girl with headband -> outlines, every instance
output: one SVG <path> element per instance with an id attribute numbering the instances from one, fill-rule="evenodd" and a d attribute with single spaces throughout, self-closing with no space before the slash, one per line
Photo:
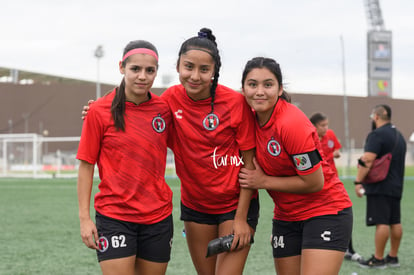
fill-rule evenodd
<path id="1" fill-rule="evenodd" d="M 290 96 L 283 90 L 282 75 L 279 64 L 271 58 L 256 57 L 247 62 L 242 77 L 242 91 L 256 116 L 256 156 L 254 160 L 255 170 L 241 169 L 239 182 L 241 187 L 253 190 L 266 189 L 275 203 L 271 243 L 276 273 L 280 275 L 338 274 L 351 236 L 353 220 L 351 202 L 343 184 L 324 158 L 316 129 L 302 111 L 290 102 Z"/>
<path id="2" fill-rule="evenodd" d="M 148 41 L 138 40 L 130 42 L 125 48 L 123 59 L 119 63 L 119 70 L 124 76 L 120 85 L 90 106 L 89 112 L 84 122 L 77 155 L 79 161 L 78 192 L 80 227 L 82 240 L 86 246 L 97 251 L 97 255 L 103 274 L 165 274 L 170 256 L 173 233 L 172 206 L 172 192 L 164 179 L 166 163 L 167 140 L 171 123 L 171 115 L 168 104 L 150 91 L 158 70 L 158 54 L 156 48 Z M 95 162 L 97 163 L 100 177 L 99 190 L 95 195 L 94 201 L 96 226 L 91 218 L 89 210 Z"/>

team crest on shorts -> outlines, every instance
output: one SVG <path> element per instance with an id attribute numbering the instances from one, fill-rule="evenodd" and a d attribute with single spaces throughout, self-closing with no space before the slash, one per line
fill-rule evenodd
<path id="1" fill-rule="evenodd" d="M 219 123 L 219 119 L 218 116 L 213 113 L 210 113 L 205 117 L 203 121 L 203 125 L 205 129 L 210 131 L 214 130 L 218 127 Z"/>
<path id="2" fill-rule="evenodd" d="M 98 247 L 100 252 L 102 253 L 106 251 L 109 247 L 109 243 L 107 238 L 103 236 L 101 236 L 98 241 Z"/>
<path id="3" fill-rule="evenodd" d="M 277 156 L 281 153 L 281 147 L 279 143 L 272 137 L 272 139 L 268 142 L 267 146 L 267 150 L 271 155 L 276 157 Z"/>
<path id="4" fill-rule="evenodd" d="M 166 126 L 165 120 L 162 118 L 160 114 L 159 115 L 153 118 L 152 122 L 152 126 L 155 131 L 159 133 L 161 133 L 165 130 Z"/>

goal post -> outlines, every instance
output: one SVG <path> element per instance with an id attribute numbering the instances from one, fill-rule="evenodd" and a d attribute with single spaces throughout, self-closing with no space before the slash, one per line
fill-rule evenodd
<path id="1" fill-rule="evenodd" d="M 55 177 L 76 178 L 78 173 L 79 162 L 76 158 L 80 136 L 70 137 L 53 137 L 45 136 L 33 133 L 11 133 L 9 134 L 0 134 L 0 177 L 30 177 L 34 178 Z M 172 151 L 168 148 L 167 157 L 167 164 L 165 176 L 169 178 L 176 178 L 174 158 Z M 94 178 L 99 177 L 99 173 L 97 167 L 95 168 Z"/>
<path id="2" fill-rule="evenodd" d="M 24 133 L 20 134 L 16 133 L 12 133 L 8 134 L 0 134 L 1 152 L 1 177 L 31 177 L 35 178 L 40 177 L 44 177 L 63 176 L 61 172 L 68 167 L 64 167 L 61 161 L 63 156 L 59 149 L 54 153 L 45 152 L 43 149 L 47 144 L 52 143 L 60 144 L 67 148 L 67 143 L 70 143 L 69 151 L 76 152 L 80 137 L 47 137 L 33 133 Z M 52 161 L 46 161 L 45 154 L 55 154 L 54 162 Z M 75 165 L 71 165 L 73 171 L 67 171 L 72 173 L 74 177 L 78 173 L 75 170 Z M 50 169 L 52 167 L 55 169 Z"/>

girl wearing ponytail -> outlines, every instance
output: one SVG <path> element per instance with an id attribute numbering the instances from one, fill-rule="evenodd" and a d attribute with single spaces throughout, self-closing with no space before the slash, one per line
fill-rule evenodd
<path id="1" fill-rule="evenodd" d="M 170 109 L 163 99 L 149 92 L 157 74 L 158 64 L 158 54 L 156 48 L 148 41 L 139 40 L 130 42 L 126 47 L 118 67 L 123 77 L 121 85 L 91 104 L 84 122 L 77 157 L 80 161 L 78 180 L 78 195 L 81 239 L 87 247 L 96 250 L 98 260 L 103 274 L 154 274 L 161 275 L 165 274 L 170 256 L 173 233 L 172 208 L 172 192 L 164 179 L 166 163 L 167 141 L 171 119 Z M 94 196 L 95 222 L 90 217 L 90 203 L 95 163 L 98 167 L 100 179 L 99 190 Z"/>

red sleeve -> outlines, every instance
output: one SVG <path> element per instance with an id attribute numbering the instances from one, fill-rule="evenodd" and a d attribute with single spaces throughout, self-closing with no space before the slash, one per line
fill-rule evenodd
<path id="1" fill-rule="evenodd" d="M 96 108 L 97 103 L 91 105 L 87 115 L 83 123 L 81 136 L 77 154 L 76 159 L 83 160 L 91 164 L 95 164 L 97 162 L 99 154 L 104 131 L 103 129 L 102 120 L 99 114 L 98 108 Z"/>
<path id="2" fill-rule="evenodd" d="M 334 142 L 334 149 L 337 150 L 342 148 L 342 147 L 335 134 L 333 130 L 331 130 L 332 136 L 332 138 Z"/>
<path id="3" fill-rule="evenodd" d="M 284 127 L 280 129 L 283 137 L 282 142 L 285 146 L 287 152 L 291 157 L 295 165 L 297 174 L 302 175 L 307 175 L 316 171 L 321 164 L 320 160 L 316 163 L 310 161 L 317 149 L 321 149 L 318 141 L 318 136 L 315 128 L 306 116 L 300 112 L 293 112 L 290 114 L 283 117 L 286 118 L 290 118 L 288 124 L 286 121 L 281 123 Z M 320 148 L 316 147 L 318 143 Z"/>

